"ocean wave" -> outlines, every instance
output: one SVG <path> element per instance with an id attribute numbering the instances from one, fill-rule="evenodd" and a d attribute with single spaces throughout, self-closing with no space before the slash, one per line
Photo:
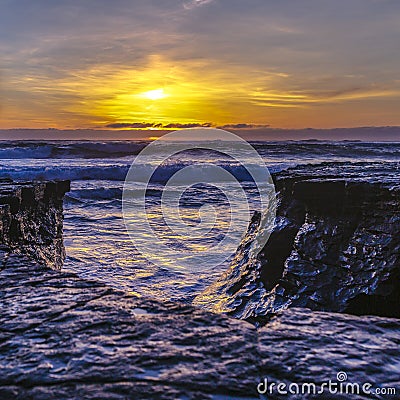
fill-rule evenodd
<path id="1" fill-rule="evenodd" d="M 272 156 L 279 156 L 289 158 L 294 156 L 299 157 L 316 157 L 329 159 L 333 157 L 351 159 L 379 158 L 400 159 L 400 143 L 379 143 L 344 141 L 336 142 L 320 141 L 314 140 L 312 141 L 298 141 L 276 142 L 253 142 L 253 145 L 261 155 Z"/>
<path id="2" fill-rule="evenodd" d="M 60 166 L 48 167 L 5 167 L 1 167 L 1 176 L 4 178 L 9 178 L 18 181 L 27 180 L 25 181 L 36 180 L 69 180 L 73 181 L 82 180 L 98 180 L 121 181 L 125 179 L 129 166 L 117 166 L 89 166 L 85 167 L 81 166 L 77 167 Z"/>
<path id="3" fill-rule="evenodd" d="M 9 178 L 17 181 L 26 180 L 69 180 L 73 181 L 86 180 L 91 180 L 124 181 L 131 165 L 86 166 L 34 166 L 36 167 L 24 166 L 8 167 L 4 165 L 0 169 L 0 174 L 2 178 Z M 179 162 L 177 163 L 163 165 L 157 168 L 151 179 L 151 183 L 159 183 L 164 184 L 177 172 L 186 167 L 192 164 L 189 162 Z M 202 164 L 198 166 L 185 176 L 182 183 L 203 181 L 201 182 L 207 182 L 210 176 L 211 166 Z M 252 179 L 245 167 L 238 165 L 221 164 L 222 167 L 234 176 L 237 181 L 241 182 L 252 181 Z M 132 182 L 147 182 L 147 179 L 153 167 L 149 164 L 144 164 L 136 167 Z M 295 165 L 294 163 L 281 163 L 272 166 L 269 172 L 276 172 Z"/>
<path id="4" fill-rule="evenodd" d="M 51 142 L 33 141 L 0 141 L 0 159 L 56 159 L 81 158 L 85 159 L 118 158 L 137 155 L 149 143 L 144 141 L 55 141 Z M 285 142 L 251 142 L 260 153 L 268 157 L 284 157 L 288 158 L 297 157 L 331 157 L 362 158 L 373 157 L 400 158 L 400 143 L 378 143 L 342 141 L 338 142 L 318 141 L 287 141 Z M 161 152 L 163 147 L 161 142 L 160 147 Z"/>
<path id="5" fill-rule="evenodd" d="M 92 200 L 94 199 L 99 200 L 116 200 L 114 199 L 121 200 L 122 198 L 122 191 L 123 193 L 122 187 L 97 187 L 99 188 L 83 189 L 75 189 L 66 195 L 67 198 L 73 201 Z"/>
<path id="6" fill-rule="evenodd" d="M 88 159 L 95 158 L 117 158 L 136 155 L 147 145 L 143 142 L 80 142 L 35 142 L 23 141 L 13 142 L 0 142 L 0 143 L 0 159 L 39 159 L 58 158 L 62 159 L 75 158 L 84 158 Z"/>

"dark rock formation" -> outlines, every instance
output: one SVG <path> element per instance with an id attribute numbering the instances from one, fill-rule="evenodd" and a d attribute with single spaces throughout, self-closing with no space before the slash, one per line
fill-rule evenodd
<path id="1" fill-rule="evenodd" d="M 262 321 L 266 317 L 290 306 L 305 307 L 315 310 L 345 312 L 362 315 L 369 314 L 384 316 L 400 317 L 400 176 L 398 163 L 365 164 L 327 163 L 322 165 L 298 167 L 274 176 L 279 197 L 276 225 L 265 247 L 260 252 L 256 245 L 260 215 L 255 215 L 247 233 L 227 273 L 195 300 L 195 303 L 218 312 L 225 312 L 233 316 L 253 321 Z"/>
<path id="2" fill-rule="evenodd" d="M 4 247 L 0 252 L 0 399 L 170 399 L 258 399 L 257 386 L 265 377 L 270 382 L 314 382 L 318 384 L 329 379 L 336 381 L 336 374 L 340 371 L 346 372 L 351 382 L 370 382 L 376 386 L 395 387 L 399 394 L 400 358 L 398 348 L 400 341 L 400 324 L 397 320 L 374 317 L 355 317 L 329 313 L 315 313 L 302 309 L 288 310 L 259 331 L 251 324 L 184 305 L 140 298 L 112 289 L 98 282 L 79 279 L 75 274 L 54 271 L 38 265 L 22 256 L 9 253 Z M 332 395 L 324 398 L 340 399 L 345 397 Z M 376 398 L 365 394 L 354 398 Z M 267 399 L 281 398 L 275 394 Z M 390 400 L 397 396 L 384 396 Z"/>
<path id="3" fill-rule="evenodd" d="M 400 325 L 399 320 L 375 317 L 360 317 L 330 313 L 312 312 L 306 309 L 293 308 L 273 317 L 267 326 L 257 330 L 254 325 L 186 305 L 141 298 L 110 288 L 99 282 L 80 279 L 75 274 L 51 270 L 27 257 L 34 258 L 53 267 L 59 267 L 63 257 L 61 229 L 62 217 L 61 203 L 63 193 L 69 188 L 67 183 L 42 183 L 35 185 L 18 185 L 3 183 L 2 189 L 0 264 L 0 399 L 197 399 L 220 400 L 230 398 L 247 400 L 259 398 L 257 387 L 266 377 L 269 383 L 314 383 L 319 386 L 330 379 L 337 383 L 336 373 L 346 371 L 349 382 L 361 384 L 371 381 L 372 389 L 380 388 L 397 391 L 394 395 L 381 397 L 368 393 L 361 393 L 353 398 L 362 399 L 379 398 L 396 399 L 400 392 Z M 279 249 L 275 257 L 261 264 L 265 257 L 254 253 L 258 225 L 256 216 L 236 260 L 239 266 L 239 255 L 244 255 L 242 273 L 230 290 L 239 307 L 244 297 L 237 297 L 246 285 L 250 295 L 258 292 L 248 284 L 250 278 L 259 277 L 254 283 L 263 285 L 263 290 L 279 276 L 258 273 L 273 259 L 276 264 L 285 259 L 289 246 L 279 243 L 289 235 L 281 235 L 274 239 Z M 294 196 L 292 211 L 280 216 L 294 225 L 303 219 L 291 218 L 301 201 Z M 320 398 L 345 399 L 350 397 L 325 392 L 323 396 L 301 395 L 303 399 Z M 261 398 L 276 399 L 282 398 L 276 391 Z M 380 224 L 383 213 L 379 211 L 377 215 Z M 300 398 L 289 394 L 283 398 Z M 272 296 L 271 307 L 277 299 Z M 388 274 L 395 270 L 388 267 Z"/>
<path id="4" fill-rule="evenodd" d="M 195 309 L 190 306 L 139 298 L 110 288 L 101 283 L 79 279 L 76 275 L 49 270 L 32 262 L 21 256 L 7 255 L 3 249 L 1 253 L 0 293 L 0 399 L 185 399 L 212 399 L 214 395 L 229 395 L 233 398 L 242 399 L 256 398 L 256 384 L 259 379 L 259 359 L 257 351 L 257 333 L 253 326 L 245 322 Z"/>
<path id="5" fill-rule="evenodd" d="M 69 189 L 69 181 L 63 181 L 28 183 L 16 183 L 9 180 L 0 180 L 0 244 L 6 245 L 15 252 L 28 255 L 37 261 L 55 269 L 61 268 L 65 255 L 62 233 L 63 221 L 63 211 L 62 204 L 64 195 Z"/>

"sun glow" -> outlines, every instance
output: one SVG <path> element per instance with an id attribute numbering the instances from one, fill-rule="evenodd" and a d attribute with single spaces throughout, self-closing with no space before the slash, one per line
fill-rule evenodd
<path id="1" fill-rule="evenodd" d="M 287 126 L 287 118 L 282 110 L 290 110 L 291 115 L 296 115 L 298 125 L 303 122 L 300 113 L 308 109 L 317 123 L 311 107 L 317 103 L 328 103 L 333 100 L 331 95 L 322 95 L 299 91 L 290 91 L 285 87 L 287 78 L 275 73 L 255 71 L 247 74 L 247 80 L 242 79 L 245 70 L 239 65 L 227 69 L 203 60 L 173 62 L 160 56 L 153 56 L 142 66 L 137 68 L 109 65 L 99 65 L 85 69 L 57 80 L 49 80 L 45 77 L 32 80 L 31 77 L 19 78 L 15 83 L 23 91 L 27 91 L 43 99 L 47 96 L 56 96 L 60 93 L 68 92 L 70 97 L 60 97 L 57 104 L 47 103 L 24 114 L 31 125 L 34 121 L 38 126 L 51 125 L 62 127 L 66 125 L 80 127 L 107 126 L 111 124 L 133 123 L 133 129 L 158 129 L 157 124 L 167 126 L 171 123 L 171 130 L 177 124 L 207 123 L 211 122 L 217 125 L 240 123 L 244 120 L 249 120 L 256 124 L 265 124 L 266 120 L 273 125 Z M 336 95 L 335 101 L 339 102 L 353 100 L 355 96 L 371 97 L 385 94 L 372 91 L 368 93 L 360 91 L 356 93 Z M 2 105 L 0 116 L 4 114 L 4 107 L 8 107 L 10 125 L 19 122 L 20 110 L 8 105 Z M 52 119 L 52 106 L 60 110 L 60 119 L 56 125 Z M 212 74 L 204 73 L 211 70 Z"/>
<path id="2" fill-rule="evenodd" d="M 143 97 L 147 98 L 151 100 L 159 100 L 164 98 L 168 96 L 164 91 L 164 89 L 154 89 L 156 90 L 151 90 L 143 93 Z"/>

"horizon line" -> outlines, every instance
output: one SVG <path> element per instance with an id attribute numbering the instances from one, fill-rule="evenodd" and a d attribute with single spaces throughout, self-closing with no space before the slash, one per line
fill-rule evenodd
<path id="1" fill-rule="evenodd" d="M 263 130 L 268 131 L 305 131 L 309 130 L 330 131 L 337 130 L 376 129 L 385 129 L 400 128 L 400 125 L 371 125 L 349 126 L 325 127 L 309 127 L 295 128 L 275 127 L 267 125 L 258 125 L 236 126 L 233 124 L 226 124 L 228 125 L 216 126 L 199 125 L 193 126 L 168 127 L 164 126 L 159 128 L 155 127 L 128 127 L 128 126 L 119 128 L 105 127 L 81 127 L 77 128 L 69 127 L 60 128 L 48 127 L 20 127 L 4 128 L 0 127 L 0 131 L 82 131 L 94 131 L 117 132 L 146 131 L 144 132 L 165 132 L 173 130 L 198 129 L 227 129 L 248 131 L 252 130 L 257 131 Z M 237 125 L 245 125 L 243 124 L 236 124 Z"/>

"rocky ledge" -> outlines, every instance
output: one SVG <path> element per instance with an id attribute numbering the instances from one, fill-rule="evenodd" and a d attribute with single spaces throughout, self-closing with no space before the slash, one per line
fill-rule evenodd
<path id="1" fill-rule="evenodd" d="M 214 311 L 227 313 L 235 317 L 263 323 L 272 315 L 289 307 L 306 307 L 314 310 L 344 312 L 359 315 L 369 314 L 400 318 L 400 163 L 328 163 L 320 165 L 296 167 L 278 174 L 274 178 L 279 199 L 276 223 L 267 245 L 260 250 L 256 239 L 259 234 L 260 215 L 255 215 L 228 271 L 214 284 L 196 299 L 197 304 Z"/>
<path id="2" fill-rule="evenodd" d="M 59 268 L 64 256 L 62 241 L 62 195 L 68 188 L 67 181 L 20 185 L 3 181 L 2 190 L 0 264 L 0 399 L 199 399 L 222 400 L 231 399 L 282 398 L 275 388 L 268 387 L 267 394 L 263 395 L 265 378 L 271 384 L 314 383 L 319 390 L 328 381 L 337 382 L 346 372 L 348 382 L 360 385 L 369 383 L 368 392 L 361 392 L 353 398 L 398 398 L 400 386 L 400 320 L 377 317 L 362 317 L 298 308 L 287 309 L 284 313 L 270 316 L 268 324 L 259 329 L 253 324 L 185 305 L 142 298 L 109 288 L 100 282 L 81 279 L 74 274 L 52 270 Z M 261 260 L 266 256 L 257 254 L 251 259 L 249 249 L 257 229 L 256 217 L 240 251 L 246 260 Z M 294 185 L 282 184 L 277 176 L 277 186 L 281 185 L 282 199 L 286 198 L 290 205 L 290 196 L 284 190 L 295 192 Z M 322 398 L 345 399 L 349 395 L 327 392 L 327 386 Z M 280 209 L 281 218 L 298 215 L 288 207 L 287 215 Z M 297 399 L 300 395 L 288 393 L 283 398 Z M 236 300 L 244 298 L 235 296 L 241 291 L 239 287 L 232 295 Z M 306 395 L 300 398 L 321 398 L 321 395 Z M 378 395 L 376 390 L 382 390 L 393 395 Z M 268 287 L 259 274 L 259 282 Z M 295 195 L 293 203 L 301 202 Z"/>
<path id="3" fill-rule="evenodd" d="M 3 178 L 0 182 L 0 243 L 5 245 L 15 252 L 28 255 L 38 262 L 55 269 L 61 269 L 65 256 L 62 228 L 63 224 L 63 196 L 69 189 L 70 181 L 38 182 L 34 183 L 30 182 L 18 183 Z"/>
<path id="4" fill-rule="evenodd" d="M 51 270 L 3 248 L 0 253 L 0 399 L 6 399 L 204 399 L 215 400 L 259 398 L 256 387 L 266 379 L 271 383 L 313 383 L 319 385 L 330 380 L 337 382 L 337 372 L 347 372 L 349 382 L 361 384 L 371 383 L 371 389 L 400 390 L 400 356 L 398 350 L 400 339 L 400 320 L 375 317 L 358 317 L 299 309 L 292 309 L 272 319 L 268 325 L 258 330 L 251 324 L 181 304 L 160 302 L 135 296 L 109 288 L 98 282 L 79 279 L 76 275 Z M 382 398 L 362 391 L 357 399 Z M 350 397 L 326 393 L 324 398 L 343 399 Z M 276 391 L 264 398 L 273 399 L 282 398 Z M 282 397 L 299 399 L 297 394 Z M 387 399 L 399 398 L 395 396 L 383 396 Z M 304 394 L 301 398 L 314 398 Z"/>

